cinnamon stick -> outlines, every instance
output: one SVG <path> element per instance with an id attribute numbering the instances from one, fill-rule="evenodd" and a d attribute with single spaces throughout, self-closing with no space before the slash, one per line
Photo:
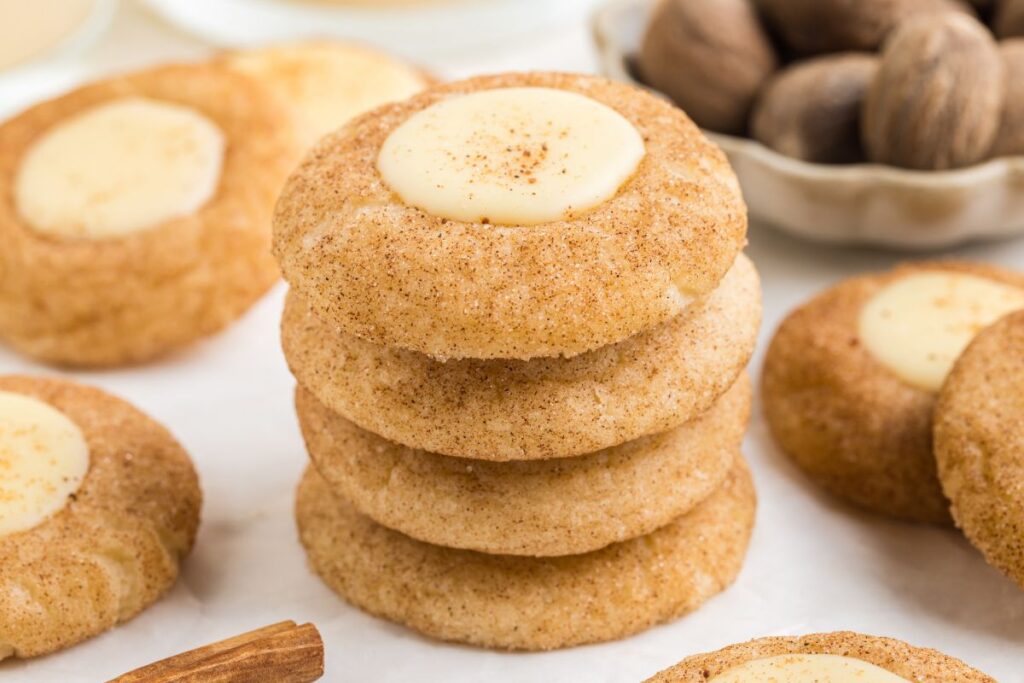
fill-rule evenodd
<path id="1" fill-rule="evenodd" d="M 310 683 L 322 677 L 324 672 L 324 646 L 318 630 L 311 624 L 296 625 L 294 621 L 286 621 L 240 635 L 162 660 L 112 679 L 110 683 Z"/>

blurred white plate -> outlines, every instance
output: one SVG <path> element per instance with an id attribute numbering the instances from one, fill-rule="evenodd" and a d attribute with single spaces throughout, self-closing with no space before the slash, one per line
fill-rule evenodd
<path id="1" fill-rule="evenodd" d="M 0 71 L 0 120 L 25 107 L 25 103 L 36 101 L 63 91 L 81 77 L 81 70 L 76 59 L 97 41 L 110 25 L 118 5 L 117 0 L 95 0 L 90 12 L 77 27 L 49 50 L 37 57 Z"/>
<path id="2" fill-rule="evenodd" d="M 374 44 L 409 58 L 420 59 L 491 46 L 553 26 L 579 16 L 594 4 L 594 0 L 425 0 L 419 3 L 388 3 L 386 7 L 369 7 L 366 1 L 346 6 L 338 2 L 303 0 L 146 0 L 151 7 L 169 21 L 213 43 L 226 46 L 240 46 L 314 36 L 354 39 Z"/>
<path id="3" fill-rule="evenodd" d="M 750 139 L 706 132 L 726 152 L 740 180 L 751 215 L 789 233 L 816 241 L 867 245 L 910 250 L 930 250 L 974 240 L 1024 234 L 1024 157 L 998 159 L 960 170 L 937 172 L 912 171 L 874 164 L 837 166 L 814 164 L 786 157 Z M 633 76 L 630 63 L 640 44 L 652 0 L 615 0 L 600 9 L 593 22 L 604 73 L 611 78 L 640 85 Z"/>

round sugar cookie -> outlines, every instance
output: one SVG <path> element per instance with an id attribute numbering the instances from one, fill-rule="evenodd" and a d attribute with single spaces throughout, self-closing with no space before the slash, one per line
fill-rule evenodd
<path id="1" fill-rule="evenodd" d="M 201 494 L 192 461 L 166 429 L 127 403 L 101 391 L 62 380 L 2 376 L 0 384 L 0 504 L 0 657 L 33 657 L 59 650 L 101 633 L 133 617 L 163 596 L 177 580 L 181 562 L 193 545 L 199 521 Z"/>
<path id="2" fill-rule="evenodd" d="M 383 52 L 358 44 L 324 39 L 293 42 L 232 51 L 223 55 L 219 61 L 267 86 L 293 110 L 299 135 L 304 147 L 310 147 L 322 137 L 340 127 L 352 118 L 385 103 L 404 99 L 415 94 L 434 81 L 425 72 Z"/>
<path id="3" fill-rule="evenodd" d="M 1013 307 L 1024 307 L 1024 276 L 998 268 L 963 262 L 944 261 L 907 264 L 885 273 L 860 276 L 843 281 L 792 312 L 780 326 L 766 355 L 762 386 L 765 414 L 774 437 L 785 453 L 818 484 L 834 494 L 872 511 L 901 519 L 949 524 L 949 505 L 938 480 L 932 444 L 932 414 L 938 390 L 951 365 L 976 330 Z"/>
<path id="4" fill-rule="evenodd" d="M 745 243 L 746 212 L 735 177 L 725 157 L 679 109 L 640 89 L 592 76 L 548 73 L 522 73 L 480 77 L 438 86 L 408 100 L 378 108 L 322 140 L 290 178 L 276 207 L 274 249 L 286 279 L 327 324 L 376 344 L 413 350 L 438 358 L 528 358 L 575 355 L 625 339 L 669 320 L 718 284 Z"/>
<path id="5" fill-rule="evenodd" d="M 941 482 L 952 503 L 953 517 L 973 544 L 983 552 L 987 560 L 1024 588 L 1024 311 L 1006 317 L 979 334 L 957 362 L 939 397 L 935 420 L 935 448 Z"/>
<path id="6" fill-rule="evenodd" d="M 756 503 L 753 483 L 742 459 L 737 457 L 737 466 L 720 489 L 693 511 L 651 534 L 585 554 L 552 558 L 532 558 L 485 554 L 430 545 L 390 530 L 358 514 L 350 504 L 332 496 L 328 484 L 310 467 L 298 489 L 297 516 L 300 535 L 314 570 L 343 598 L 372 614 L 402 623 L 430 637 L 505 650 L 546 650 L 624 637 L 690 612 L 732 583 L 742 567 L 754 520 Z"/>
<path id="7" fill-rule="evenodd" d="M 217 331 L 243 314 L 276 280 L 279 274 L 270 253 L 272 207 L 284 180 L 300 154 L 288 112 L 258 84 L 223 67 L 208 65 L 159 67 L 99 81 L 33 107 L 0 126 L 0 330 L 0 339 L 23 353 L 50 363 L 74 366 L 111 366 L 150 360 Z"/>
<path id="8" fill-rule="evenodd" d="M 360 512 L 380 524 L 427 543 L 494 554 L 554 556 L 584 553 L 654 531 L 692 509 L 718 488 L 732 468 L 748 422 L 751 396 L 750 381 L 745 375 L 707 413 L 678 428 L 584 456 L 540 461 L 500 463 L 453 458 L 400 446 L 360 428 L 325 408 L 308 391 L 298 388 L 296 400 L 300 424 L 313 463 L 337 495 L 346 499 Z"/>
<path id="9" fill-rule="evenodd" d="M 718 288 L 672 320 L 626 341 L 567 359 L 437 361 L 419 353 L 378 346 L 346 334 L 320 320 L 296 293 L 289 294 L 282 324 L 282 343 L 288 363 L 299 382 L 326 406 L 365 429 L 409 447 L 459 457 L 499 461 L 541 459 L 578 455 L 604 449 L 639 437 L 672 429 L 703 413 L 737 379 L 753 352 L 761 317 L 760 285 L 753 264 L 742 254 Z"/>
<path id="10" fill-rule="evenodd" d="M 768 637 L 730 646 L 711 653 L 694 655 L 648 679 L 647 683 L 750 683 L 771 681 L 775 683 L 905 683 L 996 683 L 994 679 L 956 659 L 932 649 L 919 648 L 898 640 L 849 632 L 836 632 L 794 637 Z"/>

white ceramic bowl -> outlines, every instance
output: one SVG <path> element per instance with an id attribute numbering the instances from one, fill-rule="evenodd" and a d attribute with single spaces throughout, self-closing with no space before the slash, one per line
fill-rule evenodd
<path id="1" fill-rule="evenodd" d="M 816 241 L 878 246 L 910 250 L 930 250 L 978 239 L 992 239 L 1024 234 L 1024 157 L 998 159 L 960 170 L 936 172 L 912 171 L 877 164 L 829 165 L 807 163 L 780 154 L 751 139 L 706 132 L 708 136 L 723 148 L 739 177 L 751 216 L 792 234 Z M 594 30 L 604 73 L 614 79 L 638 84 L 629 65 L 641 42 L 652 0 L 614 0 L 595 13 Z"/>
<path id="2" fill-rule="evenodd" d="M 95 0 L 88 14 L 75 29 L 48 50 L 26 61 L 18 63 L 0 71 L 0 121 L 30 104 L 62 92 L 82 80 L 87 73 L 80 63 L 79 57 L 95 44 L 109 27 L 117 10 L 118 0 Z"/>
<path id="3" fill-rule="evenodd" d="M 371 0 L 350 4 L 311 0 L 146 0 L 149 6 L 170 22 L 215 44 L 234 47 L 314 36 L 353 39 L 373 44 L 412 59 L 426 59 L 457 54 L 467 50 L 482 49 L 517 38 L 522 38 L 569 19 L 583 17 L 594 5 L 594 0 L 431 0 L 415 3 L 387 2 L 374 7 Z"/>

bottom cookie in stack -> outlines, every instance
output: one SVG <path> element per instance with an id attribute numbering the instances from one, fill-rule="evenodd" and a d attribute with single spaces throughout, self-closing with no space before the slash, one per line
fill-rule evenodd
<path id="1" fill-rule="evenodd" d="M 543 650 L 619 638 L 690 612 L 733 582 L 742 565 L 753 524 L 756 503 L 752 480 L 739 452 L 751 405 L 750 379 L 743 375 L 706 413 L 678 428 L 584 456 L 525 462 L 489 462 L 455 458 L 403 447 L 361 429 L 328 409 L 302 388 L 297 391 L 297 410 L 313 463 L 299 488 L 297 514 L 301 537 L 316 573 L 343 598 L 369 612 L 404 624 L 433 637 L 502 649 Z"/>
<path id="2" fill-rule="evenodd" d="M 546 650 L 620 638 L 691 612 L 732 583 L 741 569 L 754 520 L 757 497 L 745 462 L 739 457 L 723 485 L 695 509 L 655 532 L 584 554 L 541 558 L 488 554 L 427 544 L 377 524 L 335 495 L 313 467 L 308 469 L 299 487 L 296 510 L 300 534 L 314 569 L 333 590 L 358 607 L 440 639 L 508 650 Z"/>

